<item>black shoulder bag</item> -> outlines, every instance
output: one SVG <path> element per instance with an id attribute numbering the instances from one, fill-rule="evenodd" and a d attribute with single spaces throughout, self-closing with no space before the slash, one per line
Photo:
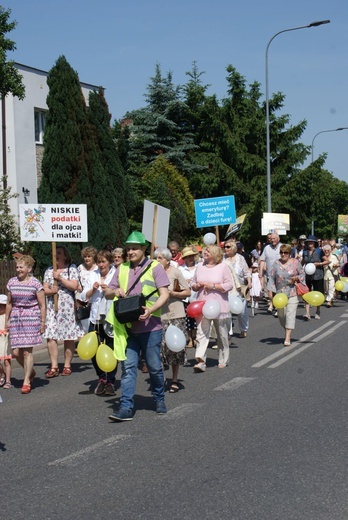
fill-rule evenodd
<path id="1" fill-rule="evenodd" d="M 124 324 L 133 322 L 139 319 L 140 315 L 144 313 L 144 307 L 148 298 L 158 291 L 158 289 L 156 289 L 147 296 L 146 297 L 141 293 L 136 295 L 128 296 L 128 294 L 135 286 L 140 279 L 152 265 L 152 261 L 146 268 L 141 272 L 132 285 L 128 290 L 125 297 L 121 297 L 113 302 L 114 306 L 114 313 L 119 323 Z"/>

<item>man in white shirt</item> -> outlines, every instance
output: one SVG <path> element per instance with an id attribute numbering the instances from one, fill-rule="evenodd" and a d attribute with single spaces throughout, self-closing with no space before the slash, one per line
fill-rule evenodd
<path id="1" fill-rule="evenodd" d="M 266 271 L 268 296 L 270 300 L 268 307 L 268 312 L 272 314 L 273 308 L 273 302 L 272 304 L 273 294 L 269 289 L 268 284 L 271 270 L 275 261 L 280 258 L 280 248 L 281 244 L 279 235 L 276 233 L 272 233 L 270 237 L 270 244 L 266 245 L 260 257 L 259 268 L 259 276 L 261 280 L 261 285 L 264 290 L 264 276 L 263 278 L 264 271 Z"/>

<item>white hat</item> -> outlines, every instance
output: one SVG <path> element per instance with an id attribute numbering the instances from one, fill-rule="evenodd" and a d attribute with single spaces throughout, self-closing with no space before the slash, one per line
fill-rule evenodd
<path id="1" fill-rule="evenodd" d="M 0 304 L 7 304 L 7 296 L 3 294 L 0 294 Z"/>

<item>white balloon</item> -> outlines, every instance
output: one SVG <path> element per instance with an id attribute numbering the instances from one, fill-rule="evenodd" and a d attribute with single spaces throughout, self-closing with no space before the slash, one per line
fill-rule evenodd
<path id="1" fill-rule="evenodd" d="M 344 285 L 343 289 L 340 291 L 343 293 L 347 293 L 348 291 L 348 283 L 345 282 Z"/>
<path id="2" fill-rule="evenodd" d="M 184 333 L 177 327 L 173 325 L 169 325 L 166 331 L 165 336 L 165 341 L 168 348 L 169 349 L 174 352 L 180 352 L 185 348 L 186 344 L 186 338 Z"/>
<path id="3" fill-rule="evenodd" d="M 219 301 L 217 300 L 207 300 L 202 309 L 202 313 L 205 318 L 210 319 L 214 319 L 218 317 L 221 311 L 221 307 Z"/>
<path id="4" fill-rule="evenodd" d="M 314 263 L 307 263 L 305 267 L 305 273 L 308 275 L 312 275 L 314 274 L 316 270 L 316 265 L 315 267 Z"/>
<path id="5" fill-rule="evenodd" d="M 206 233 L 203 238 L 204 244 L 207 245 L 212 245 L 216 243 L 216 235 L 213 233 Z"/>
<path id="6" fill-rule="evenodd" d="M 238 296 L 232 295 L 230 292 L 228 297 L 231 313 L 232 313 L 237 315 L 242 313 L 243 311 L 244 305 L 241 299 Z"/>

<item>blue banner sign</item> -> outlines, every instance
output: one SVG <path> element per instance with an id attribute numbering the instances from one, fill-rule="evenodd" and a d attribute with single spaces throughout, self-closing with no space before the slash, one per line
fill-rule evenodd
<path id="1" fill-rule="evenodd" d="M 233 195 L 222 197 L 218 197 L 207 199 L 198 199 L 194 201 L 195 206 L 196 224 L 197 228 L 228 225 L 237 221 L 236 220 L 235 199 Z"/>

